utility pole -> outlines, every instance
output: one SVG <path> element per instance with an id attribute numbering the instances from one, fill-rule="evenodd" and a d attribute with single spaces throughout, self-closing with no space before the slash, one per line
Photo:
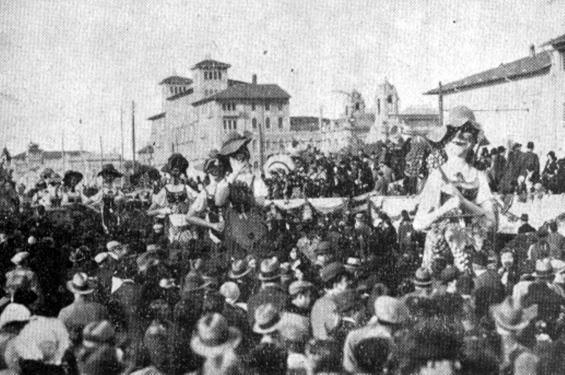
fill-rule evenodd
<path id="1" fill-rule="evenodd" d="M 264 138 L 263 127 L 264 117 L 263 115 L 262 121 L 258 122 L 259 140 L 259 162 L 260 164 L 259 167 L 261 171 L 263 169 L 264 161 Z"/>
<path id="2" fill-rule="evenodd" d="M 438 92 L 438 96 L 439 116 L 439 125 L 442 126 L 443 126 L 443 99 L 442 84 L 440 80 L 439 85 Z"/>
<path id="3" fill-rule="evenodd" d="M 124 138 L 123 119 L 123 107 L 121 107 L 120 110 L 120 137 L 121 143 L 120 162 L 120 170 L 121 172 L 123 167 L 124 151 Z"/>
<path id="4" fill-rule="evenodd" d="M 135 103 L 136 102 L 132 101 L 132 110 L 131 117 L 132 121 L 131 125 L 132 129 L 132 172 L 133 174 L 135 172 L 136 156 L 135 132 Z"/>
<path id="5" fill-rule="evenodd" d="M 103 147 L 102 136 L 99 136 L 100 154 L 100 161 L 101 169 L 103 168 L 104 162 L 104 154 Z"/>
<path id="6" fill-rule="evenodd" d="M 63 129 L 61 136 L 61 146 L 62 154 L 63 168 L 63 172 L 67 171 L 66 170 L 66 161 L 65 154 L 64 137 L 64 131 Z"/>

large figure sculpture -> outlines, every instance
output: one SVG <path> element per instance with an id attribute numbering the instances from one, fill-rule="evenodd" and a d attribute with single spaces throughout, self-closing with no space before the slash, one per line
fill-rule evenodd
<path id="1" fill-rule="evenodd" d="M 470 271 L 469 259 L 473 251 L 485 251 L 489 235 L 496 225 L 496 214 L 493 199 L 486 174 L 472 166 L 473 148 L 484 140 L 484 134 L 472 111 L 465 106 L 457 106 L 450 111 L 447 125 L 439 128 L 428 137 L 431 142 L 444 148 L 447 158 L 446 162 L 431 172 L 420 195 L 419 205 L 413 225 L 415 229 L 427 231 L 422 267 L 430 268 L 435 258 L 443 258 L 457 266 L 461 271 Z"/>

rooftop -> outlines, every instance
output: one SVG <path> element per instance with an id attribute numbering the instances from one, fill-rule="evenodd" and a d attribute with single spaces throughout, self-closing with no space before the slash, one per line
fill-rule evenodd
<path id="1" fill-rule="evenodd" d="M 192 84 L 193 81 L 189 78 L 173 75 L 162 80 L 159 84 L 160 85 L 166 84 L 181 85 L 188 85 Z"/>
<path id="2" fill-rule="evenodd" d="M 491 69 L 469 76 L 465 78 L 442 85 L 442 93 L 452 93 L 463 89 L 467 89 L 490 84 L 500 83 L 511 80 L 547 73 L 551 65 L 551 51 L 543 51 L 531 56 L 525 57 L 506 64 L 502 64 L 495 68 Z M 426 95 L 435 95 L 439 94 L 439 87 L 423 93 Z"/>
<path id="3" fill-rule="evenodd" d="M 194 90 L 193 88 L 190 88 L 186 90 L 174 95 L 167 98 L 167 100 L 172 101 L 188 95 L 192 94 Z"/>
<path id="4" fill-rule="evenodd" d="M 565 45 L 565 34 L 564 34 L 560 36 L 552 39 L 542 45 L 562 46 Z"/>
<path id="5" fill-rule="evenodd" d="M 157 114 L 148 118 L 147 120 L 152 121 L 160 119 L 165 117 L 166 113 L 164 112 Z"/>
<path id="6" fill-rule="evenodd" d="M 211 101 L 224 100 L 260 99 L 271 99 L 288 100 L 291 96 L 279 86 L 275 84 L 235 84 L 222 91 L 193 103 L 193 106 L 197 106 Z"/>
<path id="7" fill-rule="evenodd" d="M 210 59 L 206 59 L 202 61 L 201 61 L 193 66 L 191 70 L 200 69 L 226 69 L 230 68 L 231 65 L 225 63 Z"/>

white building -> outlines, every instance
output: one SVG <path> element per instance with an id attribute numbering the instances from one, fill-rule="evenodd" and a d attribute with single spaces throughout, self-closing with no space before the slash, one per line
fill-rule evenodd
<path id="1" fill-rule="evenodd" d="M 441 86 L 445 111 L 456 105 L 465 105 L 474 110 L 478 121 L 483 125 L 486 135 L 493 145 L 507 145 L 514 142 L 524 144 L 529 141 L 534 141 L 537 151 L 543 154 L 553 149 L 562 156 L 565 152 L 565 34 L 544 44 L 542 51 L 536 51 L 532 45 L 528 56 Z M 439 87 L 424 94 L 430 95 L 439 95 Z"/>

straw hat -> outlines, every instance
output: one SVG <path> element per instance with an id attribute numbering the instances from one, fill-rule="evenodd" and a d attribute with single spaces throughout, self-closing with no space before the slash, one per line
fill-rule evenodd
<path id="1" fill-rule="evenodd" d="M 237 301 L 239 299 L 240 295 L 240 290 L 238 286 L 235 282 L 234 282 L 229 281 L 222 284 L 219 290 L 220 294 L 227 300 L 233 301 Z"/>
<path id="2" fill-rule="evenodd" d="M 509 296 L 502 303 L 495 305 L 490 308 L 493 317 L 497 325 L 506 330 L 511 331 L 520 331 L 527 327 L 533 319 L 537 318 L 538 310 L 538 305 L 536 304 L 527 308 L 523 308 L 515 303 L 513 298 Z"/>
<path id="3" fill-rule="evenodd" d="M 279 324 L 281 321 L 281 316 L 279 312 L 274 305 L 270 304 L 263 304 L 256 308 L 254 316 L 255 322 L 253 329 L 254 332 L 260 334 L 266 334 L 274 332 L 278 329 Z"/>
<path id="4" fill-rule="evenodd" d="M 3 311 L 0 315 L 0 329 L 6 325 L 10 323 L 17 322 L 24 322 L 29 321 L 31 317 L 31 313 L 29 309 L 23 305 L 16 303 L 10 303 L 5 307 Z"/>
<path id="5" fill-rule="evenodd" d="M 205 280 L 204 278 L 197 273 L 193 272 L 189 272 L 186 276 L 184 280 L 183 287 L 182 291 L 186 293 L 186 292 L 190 292 L 203 289 L 210 285 L 210 282 Z"/>
<path id="6" fill-rule="evenodd" d="M 445 125 L 441 126 L 435 128 L 426 135 L 426 138 L 435 143 L 438 143 L 443 140 L 448 130 L 447 126 L 450 126 L 454 128 L 459 128 L 466 124 L 470 124 L 478 130 L 480 135 L 482 133 L 482 129 L 481 125 L 477 122 L 474 114 L 472 110 L 465 106 L 457 106 L 452 108 L 449 112 L 447 120 Z M 477 138 L 481 139 L 483 137 L 481 135 Z"/>
<path id="7" fill-rule="evenodd" d="M 196 331 L 191 340 L 191 349 L 197 354 L 204 357 L 214 357 L 223 353 L 227 350 L 236 348 L 241 340 L 241 332 L 236 328 L 229 326 L 227 320 L 221 315 L 217 313 L 210 313 L 199 319 L 197 326 Z"/>
<path id="8" fill-rule="evenodd" d="M 275 280 L 281 277 L 281 273 L 280 264 L 276 256 L 271 258 L 265 259 L 261 262 L 260 267 L 260 273 L 258 277 L 260 281 L 270 281 Z"/>
<path id="9" fill-rule="evenodd" d="M 75 294 L 86 295 L 91 294 L 94 290 L 90 284 L 87 274 L 82 272 L 74 274 L 72 279 L 67 282 L 67 286 L 68 290 Z"/>
<path id="10" fill-rule="evenodd" d="M 423 268 L 419 268 L 415 273 L 415 277 L 413 281 L 414 285 L 418 287 L 428 287 L 432 285 L 432 278 L 430 273 L 427 269 Z"/>
<path id="11" fill-rule="evenodd" d="M 37 317 L 28 322 L 15 339 L 14 344 L 17 355 L 22 359 L 40 361 L 46 364 L 60 365 L 64 354 L 71 344 L 68 332 L 61 320 L 55 318 Z"/>
<path id="12" fill-rule="evenodd" d="M 380 296 L 375 300 L 374 305 L 375 315 L 379 321 L 391 324 L 401 324 L 405 322 L 409 319 L 409 312 L 407 307 L 402 301 L 392 297 L 388 296 Z"/>
<path id="13" fill-rule="evenodd" d="M 107 343 L 112 344 L 115 338 L 115 331 L 113 327 L 109 321 L 103 320 L 104 321 L 93 322 L 89 323 L 84 327 L 82 335 L 83 339 L 83 345 L 88 347 L 89 346 L 91 347 L 99 344 L 103 344 Z"/>

